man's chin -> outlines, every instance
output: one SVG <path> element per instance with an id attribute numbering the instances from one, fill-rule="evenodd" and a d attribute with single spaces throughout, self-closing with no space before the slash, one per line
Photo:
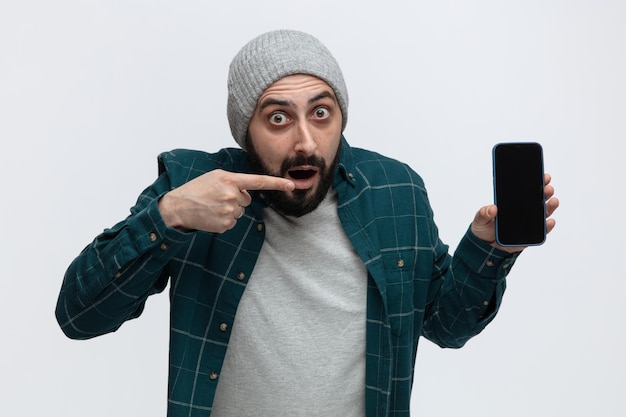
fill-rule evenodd
<path id="1" fill-rule="evenodd" d="M 324 191 L 318 187 L 306 189 L 296 189 L 290 192 L 276 191 L 265 191 L 263 194 L 267 203 L 275 210 L 283 215 L 295 217 L 300 217 L 315 210 L 324 199 L 328 191 L 327 187 Z"/>

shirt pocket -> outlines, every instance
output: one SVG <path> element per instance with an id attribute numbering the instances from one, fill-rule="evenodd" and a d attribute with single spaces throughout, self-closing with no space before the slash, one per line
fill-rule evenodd
<path id="1" fill-rule="evenodd" d="M 414 318 L 414 287 L 413 278 L 415 266 L 415 251 L 396 251 L 387 253 L 382 256 L 386 280 L 386 292 L 388 319 L 392 334 L 399 336 L 404 334 L 413 328 Z"/>

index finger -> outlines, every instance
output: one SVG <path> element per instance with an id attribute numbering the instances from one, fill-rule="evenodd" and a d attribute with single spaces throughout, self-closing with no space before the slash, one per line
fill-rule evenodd
<path id="1" fill-rule="evenodd" d="M 234 181 L 241 190 L 267 190 L 290 191 L 295 190 L 295 184 L 291 181 L 285 178 L 277 177 L 268 175 L 236 173 Z"/>

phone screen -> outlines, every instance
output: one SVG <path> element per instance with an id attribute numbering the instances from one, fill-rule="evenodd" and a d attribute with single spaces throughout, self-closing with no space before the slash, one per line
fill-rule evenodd
<path id="1" fill-rule="evenodd" d="M 540 143 L 500 143 L 493 147 L 494 200 L 498 208 L 498 213 L 495 220 L 496 224 L 496 241 L 503 246 L 519 246 L 538 245 L 543 243 L 546 237 L 544 180 L 543 165 L 543 152 Z"/>

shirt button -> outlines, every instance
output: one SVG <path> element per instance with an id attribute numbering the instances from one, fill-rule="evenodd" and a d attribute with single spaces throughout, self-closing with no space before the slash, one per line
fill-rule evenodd
<path id="1" fill-rule="evenodd" d="M 487 301 L 483 301 L 483 306 L 488 306 L 489 304 L 489 302 Z"/>
<path id="2" fill-rule="evenodd" d="M 120 278 L 122 274 L 121 271 L 119 271 L 115 273 L 114 278 L 116 279 Z"/>
<path id="3" fill-rule="evenodd" d="M 160 249 L 165 250 L 167 250 L 169 247 L 170 246 L 166 243 L 162 243 L 160 246 Z"/>
<path id="4" fill-rule="evenodd" d="M 246 276 L 244 272 L 239 272 L 237 275 L 237 279 L 240 281 L 243 281 L 244 280 Z"/>
<path id="5" fill-rule="evenodd" d="M 262 232 L 264 228 L 263 224 L 262 223 L 258 223 L 260 224 L 257 224 L 256 228 L 258 232 Z"/>
<path id="6" fill-rule="evenodd" d="M 348 173 L 348 177 L 352 180 L 354 180 L 354 175 L 352 173 Z"/>
<path id="7" fill-rule="evenodd" d="M 397 265 L 400 269 L 401 268 L 404 266 L 404 260 L 400 258 L 400 259 L 397 260 Z"/>
<path id="8" fill-rule="evenodd" d="M 221 323 L 219 326 L 220 331 L 225 332 L 228 330 L 228 324 L 226 323 Z"/>
<path id="9" fill-rule="evenodd" d="M 150 242 L 155 242 L 157 240 L 157 236 L 156 233 L 153 232 L 149 234 L 149 238 Z"/>
<path id="10" fill-rule="evenodd" d="M 209 378 L 212 380 L 216 380 L 218 376 L 217 372 L 213 371 L 209 374 Z"/>
<path id="11" fill-rule="evenodd" d="M 489 267 L 493 267 L 495 264 L 493 260 L 490 259 L 486 261 L 486 265 Z"/>

